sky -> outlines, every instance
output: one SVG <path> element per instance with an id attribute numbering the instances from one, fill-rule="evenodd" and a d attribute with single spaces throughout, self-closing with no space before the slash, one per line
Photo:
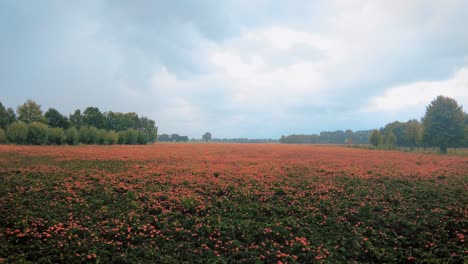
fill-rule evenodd
<path id="1" fill-rule="evenodd" d="M 375 129 L 395 120 L 404 121 L 423 116 L 427 105 L 438 95 L 452 96 L 461 105 L 468 107 L 468 30 L 466 24 L 468 1 L 464 0 L 371 0 L 367 1 L 309 0 L 222 0 L 126 1 L 114 0 L 52 1 L 0 0 L 0 103 L 15 108 L 30 98 L 41 104 L 44 111 L 52 107 L 67 115 L 78 109 L 95 106 L 102 111 L 135 112 L 155 120 L 160 133 L 176 133 L 198 139 L 208 130 L 216 138 L 246 137 L 251 138 L 278 138 L 282 135 L 317 133 L 321 131 Z"/>

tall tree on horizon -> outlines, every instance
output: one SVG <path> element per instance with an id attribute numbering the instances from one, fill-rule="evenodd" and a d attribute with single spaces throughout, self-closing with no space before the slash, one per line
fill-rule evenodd
<path id="1" fill-rule="evenodd" d="M 25 103 L 17 107 L 18 120 L 23 122 L 29 125 L 30 124 L 36 122 L 46 123 L 46 120 L 41 109 L 41 105 L 37 104 L 34 100 L 28 99 Z"/>
<path id="2" fill-rule="evenodd" d="M 210 132 L 206 132 L 202 137 L 203 140 L 207 142 L 212 140 L 212 136 Z"/>
<path id="3" fill-rule="evenodd" d="M 434 146 L 439 147 L 442 154 L 447 154 L 447 147 L 456 147 L 462 145 L 464 137 L 464 132 L 465 114 L 463 111 L 462 106 L 457 103 L 454 99 L 443 96 L 439 96 L 427 106 L 425 116 L 423 117 L 424 137 L 424 141 L 430 146 Z"/>
<path id="4" fill-rule="evenodd" d="M 1 128 L 6 131 L 8 126 L 12 123 L 16 121 L 16 116 L 13 109 L 11 108 L 5 108 L 1 102 L 0 103 L 0 128 Z"/>
<path id="5" fill-rule="evenodd" d="M 50 108 L 45 112 L 44 116 L 47 118 L 47 122 L 49 126 L 49 127 L 54 128 L 60 127 L 64 129 L 67 129 L 69 126 L 69 122 L 67 117 L 63 115 L 57 110 L 54 108 Z"/>

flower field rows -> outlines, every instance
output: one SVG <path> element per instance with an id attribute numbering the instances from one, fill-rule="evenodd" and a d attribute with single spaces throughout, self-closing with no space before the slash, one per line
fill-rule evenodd
<path id="1" fill-rule="evenodd" d="M 89 263 L 234 263 L 340 263 L 344 262 L 463 263 L 468 255 L 465 238 L 468 234 L 468 158 L 385 151 L 376 151 L 328 146 L 261 144 L 158 144 L 142 146 L 0 146 L 0 263 Z"/>

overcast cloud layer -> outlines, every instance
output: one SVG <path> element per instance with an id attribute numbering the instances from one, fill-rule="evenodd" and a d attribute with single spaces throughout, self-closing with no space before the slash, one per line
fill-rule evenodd
<path id="1" fill-rule="evenodd" d="M 351 129 L 356 130 L 378 128 L 394 120 L 406 121 L 411 118 L 420 118 L 431 100 L 440 94 L 452 97 L 467 108 L 468 102 L 468 32 L 466 26 L 468 0 L 418 1 L 268 1 L 264 0 L 200 1 L 16 1 L 0 0 L 0 102 L 13 108 L 30 98 L 41 104 L 44 110 L 52 106 L 65 114 L 90 106 L 97 106 L 103 111 L 133 111 L 156 120 L 160 133 L 176 133 L 198 138 L 208 130 L 216 137 L 278 138 L 291 133 L 315 133 L 325 130 Z"/>

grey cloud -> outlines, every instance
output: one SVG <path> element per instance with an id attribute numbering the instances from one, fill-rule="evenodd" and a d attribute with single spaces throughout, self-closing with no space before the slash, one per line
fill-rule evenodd
<path id="1" fill-rule="evenodd" d="M 261 55 L 267 67 L 279 67 L 303 61 L 314 62 L 328 59 L 325 53 L 305 45 L 297 45 L 285 51 L 266 53 L 264 43 L 243 42 L 241 32 L 277 26 L 288 27 L 328 37 L 334 37 L 332 21 L 336 11 L 328 1 L 254 1 L 240 0 L 218 1 L 214 0 L 198 1 L 81 1 L 77 2 L 49 1 L 5 1 L 0 2 L 0 86 L 3 105 L 15 107 L 30 97 L 46 107 L 55 107 L 67 114 L 78 108 L 94 105 L 106 110 L 139 112 L 161 121 L 160 130 L 196 136 L 203 130 L 212 129 L 216 136 L 278 137 L 288 133 L 306 133 L 349 128 L 354 130 L 378 127 L 382 123 L 376 115 L 362 114 L 355 112 L 372 96 L 376 96 L 392 86 L 424 80 L 448 79 L 456 69 L 466 66 L 468 37 L 464 23 L 467 4 L 460 1 L 458 8 L 434 9 L 421 7 L 421 11 L 410 11 L 407 16 L 408 24 L 398 25 L 398 21 L 391 21 L 389 29 L 385 28 L 364 40 L 363 45 L 373 42 L 375 50 L 370 50 L 344 65 L 337 65 L 326 77 L 326 86 L 319 92 L 290 100 L 295 104 L 283 102 L 289 96 L 288 87 L 272 87 L 284 91 L 284 97 L 270 97 L 267 92 L 260 95 L 268 104 L 244 105 L 233 102 L 234 91 L 244 88 L 230 79 L 222 79 L 208 57 L 212 49 L 217 47 L 236 48 L 245 62 L 249 62 L 253 55 Z M 180 81 L 187 83 L 189 88 L 155 87 L 151 80 L 160 68 L 165 68 Z M 183 113 L 179 98 L 195 110 L 194 116 L 171 120 L 171 111 Z M 408 118 L 389 114 L 386 118 Z M 365 54 L 372 54 L 371 58 L 365 58 Z M 410 110 L 412 115 L 419 110 Z"/>

